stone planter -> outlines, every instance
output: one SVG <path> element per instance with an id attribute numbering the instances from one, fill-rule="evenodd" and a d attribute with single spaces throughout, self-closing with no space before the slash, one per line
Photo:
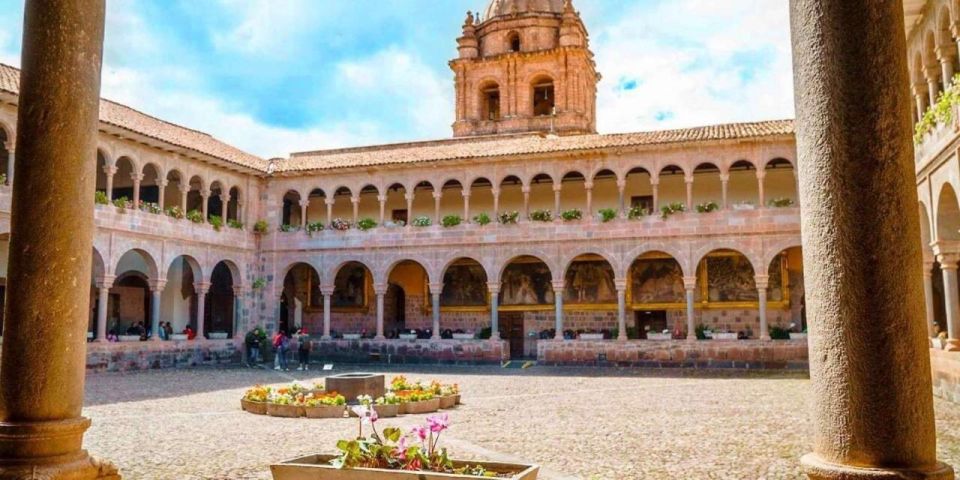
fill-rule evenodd
<path id="1" fill-rule="evenodd" d="M 461 394 L 458 393 L 454 395 L 455 399 L 455 403 L 456 405 L 460 405 L 461 403 Z"/>
<path id="2" fill-rule="evenodd" d="M 208 338 L 212 340 L 221 340 L 228 339 L 229 337 L 228 333 L 224 332 L 211 332 L 208 334 Z"/>
<path id="3" fill-rule="evenodd" d="M 302 407 L 305 416 L 312 419 L 331 418 L 344 418 L 345 408 L 344 406 L 333 406 L 321 405 L 323 406 L 309 407 L 308 406 Z"/>
<path id="4" fill-rule="evenodd" d="M 443 396 L 439 397 L 439 408 L 443 409 L 447 409 L 454 408 L 457 403 L 457 399 L 455 395 L 451 395 L 447 396 Z"/>
<path id="5" fill-rule="evenodd" d="M 672 334 L 666 333 L 647 333 L 646 335 L 648 340 L 672 340 Z"/>
<path id="6" fill-rule="evenodd" d="M 271 465 L 271 472 L 274 480 L 315 480 L 319 479 L 332 480 L 448 480 L 461 479 L 478 480 L 477 476 L 443 474 L 439 473 L 410 471 L 373 469 L 361 468 L 340 470 L 330 465 L 330 461 L 337 457 L 331 455 L 313 455 Z M 540 466 L 532 465 L 506 464 L 485 462 L 465 462 L 453 460 L 454 467 L 461 467 L 467 465 L 479 465 L 490 471 L 508 473 L 513 474 L 508 477 L 498 477 L 513 480 L 536 480 Z"/>
<path id="7" fill-rule="evenodd" d="M 579 335 L 579 339 L 582 340 L 589 340 L 593 341 L 598 340 L 603 340 L 603 334 L 595 333 L 584 333 Z"/>
<path id="8" fill-rule="evenodd" d="M 295 405 L 283 405 L 271 403 L 267 403 L 267 415 L 274 417 L 291 418 L 297 418 L 303 416 L 302 407 Z"/>
<path id="9" fill-rule="evenodd" d="M 806 340 L 807 338 L 807 333 L 797 333 L 791 332 L 790 331 L 789 336 L 791 340 Z"/>
<path id="10" fill-rule="evenodd" d="M 254 414 L 263 415 L 267 415 L 267 403 L 263 402 L 255 402 L 245 399 L 241 399 L 241 406 L 243 410 Z"/>
<path id="11" fill-rule="evenodd" d="M 737 333 L 716 333 L 716 332 L 712 334 L 712 339 L 714 340 L 729 341 L 733 340 L 734 341 L 738 339 Z"/>
<path id="12" fill-rule="evenodd" d="M 453 335 L 453 339 L 458 340 L 471 340 L 475 339 L 475 335 L 473 334 L 464 334 L 456 333 L 454 334 Z"/>
<path id="13" fill-rule="evenodd" d="M 399 333 L 398 338 L 402 340 L 416 340 L 418 335 L 414 334 L 400 334 Z"/>
<path id="14" fill-rule="evenodd" d="M 346 340 L 360 340 L 362 336 L 360 335 L 362 334 L 343 334 L 343 339 Z"/>
<path id="15" fill-rule="evenodd" d="M 119 335 L 117 339 L 121 342 L 137 342 L 141 341 L 141 337 L 138 335 Z"/>
<path id="16" fill-rule="evenodd" d="M 401 413 L 414 415 L 421 414 L 432 413 L 438 411 L 440 407 L 440 399 L 436 397 L 430 400 L 418 402 L 410 402 L 402 404 Z"/>
<path id="17" fill-rule="evenodd" d="M 187 341 L 188 339 L 188 335 L 186 334 L 171 334 L 170 336 L 170 340 L 173 341 Z"/>
<path id="18" fill-rule="evenodd" d="M 383 405 L 374 405 L 374 409 L 377 413 L 378 417 L 383 418 L 391 418 L 399 416 L 400 404 L 385 404 Z"/>

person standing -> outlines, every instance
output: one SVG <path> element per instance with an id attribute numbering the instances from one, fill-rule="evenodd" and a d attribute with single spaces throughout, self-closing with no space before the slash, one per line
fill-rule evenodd
<path id="1" fill-rule="evenodd" d="M 272 344 L 275 355 L 274 360 L 274 370 L 282 370 L 282 358 L 284 353 L 282 348 L 284 341 L 285 336 L 282 331 L 278 331 L 274 336 L 272 340 Z"/>
<path id="2" fill-rule="evenodd" d="M 298 371 L 305 371 L 309 370 L 310 339 L 308 334 L 305 330 L 301 329 L 297 331 L 298 355 L 299 362 Z"/>
<path id="3" fill-rule="evenodd" d="M 247 362 L 248 366 L 255 366 L 258 360 L 259 354 L 260 337 L 258 328 L 254 328 L 245 336 L 245 341 L 247 348 Z"/>

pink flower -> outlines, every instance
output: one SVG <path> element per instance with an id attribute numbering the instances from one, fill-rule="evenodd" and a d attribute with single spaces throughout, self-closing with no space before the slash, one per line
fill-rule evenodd
<path id="1" fill-rule="evenodd" d="M 415 435 L 422 441 L 426 440 L 428 433 L 428 429 L 424 427 L 418 426 L 412 427 L 411 433 Z"/>
<path id="2" fill-rule="evenodd" d="M 439 433 L 445 430 L 449 427 L 449 414 L 443 414 L 441 415 L 436 415 L 428 417 L 427 420 L 428 426 L 431 432 L 435 433 Z"/>
<path id="3" fill-rule="evenodd" d="M 363 424 L 372 424 L 378 421 L 379 418 L 376 410 L 371 407 L 363 405 L 357 405 L 351 409 L 361 420 Z"/>

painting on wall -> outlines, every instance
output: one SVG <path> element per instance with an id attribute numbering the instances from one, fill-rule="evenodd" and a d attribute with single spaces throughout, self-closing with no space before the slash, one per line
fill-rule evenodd
<path id="1" fill-rule="evenodd" d="M 570 304 L 610 304 L 617 303 L 617 294 L 615 284 L 615 274 L 608 262 L 600 260 L 587 260 L 583 261 L 575 261 L 571 264 L 566 273 L 565 283 L 564 302 Z"/>
<path id="2" fill-rule="evenodd" d="M 685 294 L 682 271 L 677 261 L 671 258 L 662 259 L 644 259 L 636 262 L 631 271 L 631 291 L 632 303 L 639 304 L 669 304 L 685 302 Z"/>
<path id="3" fill-rule="evenodd" d="M 554 294 L 551 283 L 551 275 L 549 269 L 544 263 L 537 261 L 524 262 L 518 261 L 508 266 L 502 276 L 500 299 L 501 305 L 507 306 L 514 305 L 550 305 L 554 303 Z"/>
<path id="4" fill-rule="evenodd" d="M 476 263 L 452 264 L 447 270 L 443 279 L 443 290 L 441 294 L 441 305 L 455 307 L 487 306 L 487 276 L 482 266 Z"/>
<path id="5" fill-rule="evenodd" d="M 783 273 L 786 267 L 786 256 L 782 253 L 777 255 L 770 265 L 768 273 L 768 291 L 767 289 L 768 301 L 777 302 L 786 300 L 784 293 L 783 282 Z"/>
<path id="6" fill-rule="evenodd" d="M 741 255 L 718 255 L 708 257 L 705 261 L 707 272 L 707 281 L 708 301 L 713 302 L 757 302 L 759 297 L 756 287 L 753 268 L 748 259 Z"/>
<path id="7" fill-rule="evenodd" d="M 333 308 L 357 308 L 366 306 L 366 271 L 365 267 L 359 264 L 348 264 L 339 270 L 334 283 L 335 289 L 330 301 Z"/>

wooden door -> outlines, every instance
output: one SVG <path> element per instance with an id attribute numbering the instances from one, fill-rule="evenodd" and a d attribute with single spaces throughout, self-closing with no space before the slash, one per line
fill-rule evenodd
<path id="1" fill-rule="evenodd" d="M 524 325 L 524 317 L 522 312 L 502 312 L 499 317 L 502 327 L 510 346 L 510 355 L 512 359 L 522 358 L 525 356 L 524 347 L 525 336 Z"/>

